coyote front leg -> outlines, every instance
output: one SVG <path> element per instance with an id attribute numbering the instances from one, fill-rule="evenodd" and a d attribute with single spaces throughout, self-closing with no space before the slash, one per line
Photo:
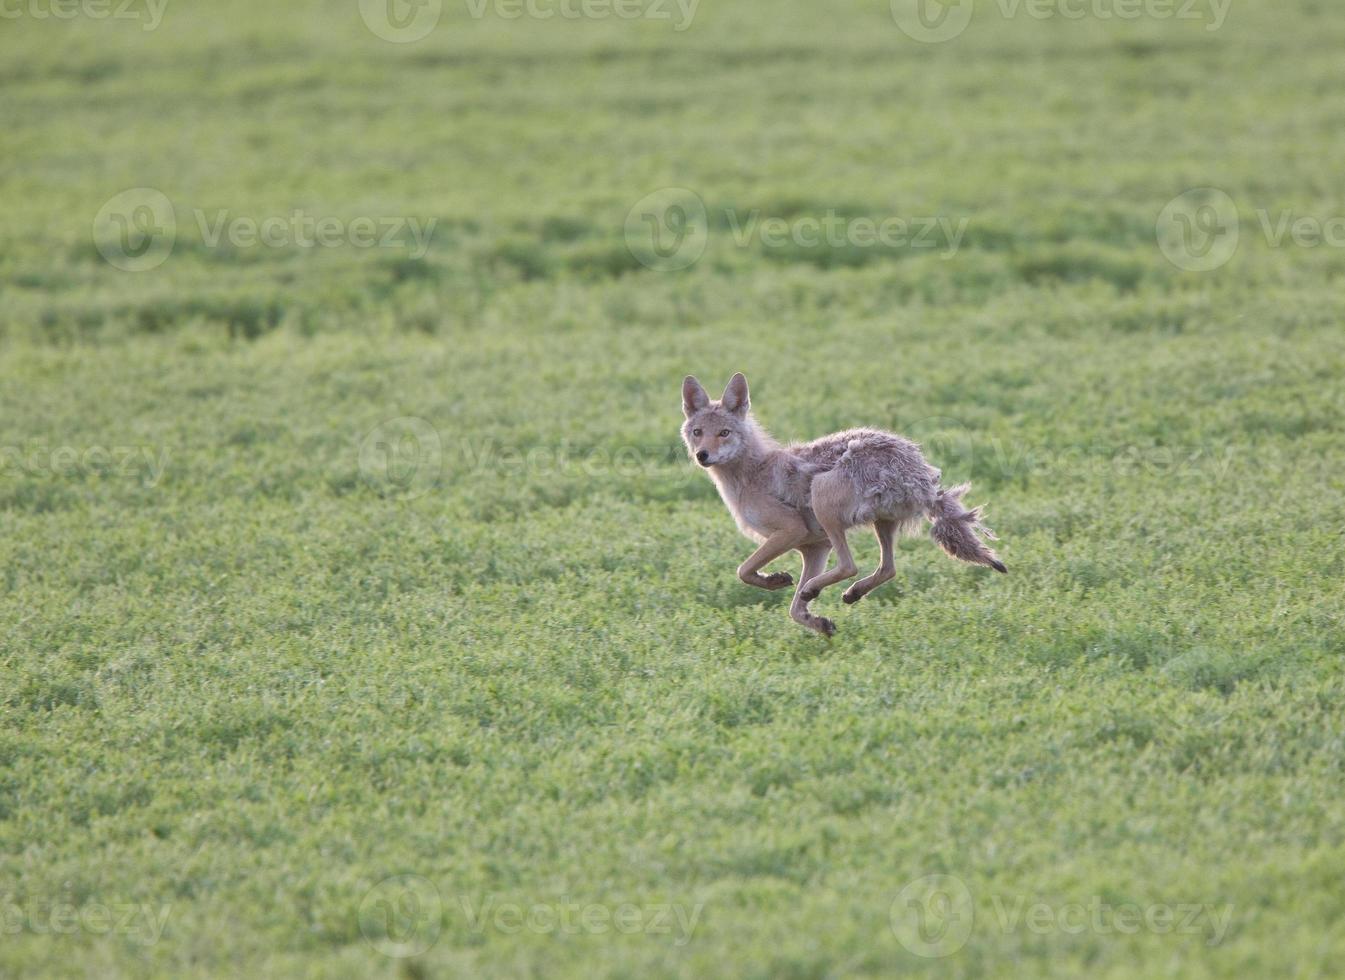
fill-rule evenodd
<path id="1" fill-rule="evenodd" d="M 738 569 L 737 574 L 741 581 L 752 586 L 772 591 L 787 587 L 793 583 L 793 577 L 787 572 L 778 572 L 767 575 L 759 575 L 759 570 L 770 562 L 796 547 L 799 542 L 799 535 L 793 530 L 777 532 L 771 535 Z"/>

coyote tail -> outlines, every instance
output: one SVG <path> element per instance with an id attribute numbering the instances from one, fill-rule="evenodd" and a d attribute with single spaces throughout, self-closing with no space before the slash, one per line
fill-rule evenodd
<path id="1" fill-rule="evenodd" d="M 981 523 L 981 508 L 965 509 L 960 499 L 971 487 L 967 483 L 948 489 L 939 489 L 928 515 L 933 522 L 931 537 L 949 556 L 964 561 L 988 566 L 1004 574 L 1008 570 L 992 549 L 985 544 L 982 538 L 995 539 L 994 533 Z"/>

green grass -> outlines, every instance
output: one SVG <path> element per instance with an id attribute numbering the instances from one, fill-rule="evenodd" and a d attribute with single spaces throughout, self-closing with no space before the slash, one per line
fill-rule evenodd
<path id="1" fill-rule="evenodd" d="M 956 41 L 923 46 L 899 32 L 885 4 L 703 3 L 685 32 L 657 22 L 474 19 L 454 3 L 424 41 L 392 45 L 364 30 L 356 2 L 168 5 L 156 31 L 118 20 L 0 20 L 0 975 L 219 976 L 1245 977 L 1338 975 L 1345 945 L 1343 590 L 1345 352 L 1339 302 L 1345 253 L 1266 241 L 1256 211 L 1329 219 L 1341 213 L 1340 18 L 1327 3 L 1236 3 L 1218 32 L 1189 21 L 1004 18 L 988 3 Z M 902 542 L 896 580 L 853 608 L 832 589 L 814 606 L 841 630 L 828 642 L 788 621 L 786 596 L 747 589 L 733 571 L 751 549 L 677 441 L 681 376 L 718 384 L 745 370 L 759 418 L 783 439 L 868 423 L 916 434 L 950 480 L 972 479 L 1011 575 L 951 563 L 925 538 Z M 411 218 L 436 224 L 428 249 L 212 246 L 195 210 L 241 217 Z M 738 241 L 735 230 L 753 210 L 764 219 L 967 219 L 957 250 Z M 1243 219 L 1237 255 L 1207 274 L 1178 269 L 1157 246 L 1155 220 L 1174 196 L 1207 185 L 1229 194 Z M 155 187 L 173 203 L 178 239 L 162 265 L 132 274 L 105 262 L 91 229 L 102 205 L 128 187 Z M 705 254 L 679 272 L 646 269 L 622 234 L 635 203 L 664 187 L 690 188 L 706 206 Z M 911 916 L 923 910 L 945 943 L 930 951 Z M 954 905 L 920 889 L 937 874 Z"/>

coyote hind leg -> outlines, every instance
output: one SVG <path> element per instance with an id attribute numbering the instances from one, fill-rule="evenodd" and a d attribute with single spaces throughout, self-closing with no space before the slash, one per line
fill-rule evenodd
<path id="1" fill-rule="evenodd" d="M 790 608 L 790 616 L 797 622 L 826 636 L 832 636 L 835 631 L 835 624 L 829 619 L 811 614 L 808 609 L 808 600 L 804 598 L 804 584 L 825 569 L 831 545 L 825 541 L 817 544 L 809 545 L 799 549 L 803 559 L 803 565 L 799 579 L 799 584 Z"/>
<path id="2" fill-rule="evenodd" d="M 881 555 L 879 567 L 871 574 L 851 585 L 843 595 L 843 601 L 849 605 L 857 602 L 880 585 L 895 577 L 894 552 L 894 539 L 897 528 L 896 522 L 889 520 L 876 520 L 874 524 L 874 531 L 879 543 Z"/>
<path id="3" fill-rule="evenodd" d="M 814 576 L 803 584 L 801 595 L 808 602 L 816 598 L 824 588 L 854 576 L 858 572 L 846 538 L 848 528 L 843 515 L 852 509 L 851 498 L 853 493 L 849 478 L 843 474 L 833 470 L 814 479 L 812 486 L 812 503 L 818 522 L 826 533 L 837 558 L 837 564 L 833 569 Z"/>

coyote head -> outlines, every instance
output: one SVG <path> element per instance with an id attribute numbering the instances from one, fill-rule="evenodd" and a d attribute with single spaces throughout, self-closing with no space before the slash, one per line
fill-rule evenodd
<path id="1" fill-rule="evenodd" d="M 753 424 L 748 414 L 750 405 L 747 381 L 741 373 L 736 373 L 729 382 L 720 400 L 712 401 L 697 379 L 691 375 L 685 378 L 682 388 L 683 410 L 686 418 L 681 431 L 689 453 L 701 466 L 708 467 L 727 463 L 739 457 L 753 435 Z"/>

